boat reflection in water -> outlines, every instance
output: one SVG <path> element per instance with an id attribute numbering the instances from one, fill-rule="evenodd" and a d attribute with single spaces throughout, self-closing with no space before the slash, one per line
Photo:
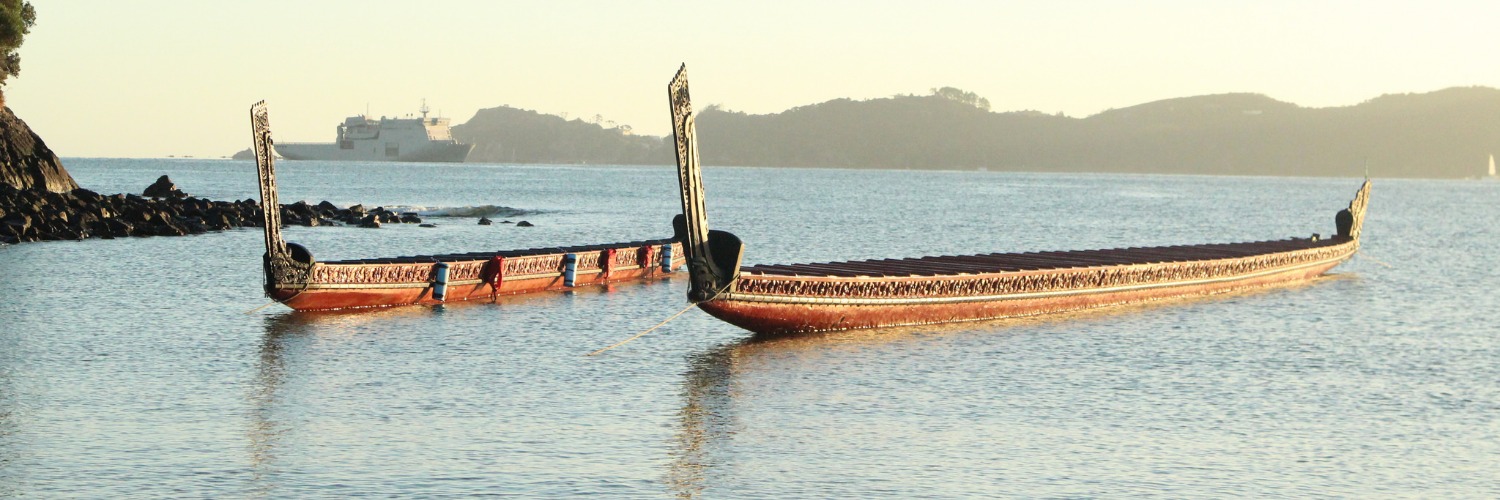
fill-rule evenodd
<path id="1" fill-rule="evenodd" d="M 715 497 L 756 480 L 756 472 L 779 468 L 777 449 L 793 445 L 822 457 L 798 456 L 798 465 L 830 460 L 844 466 L 885 470 L 879 457 L 901 456 L 921 465 L 969 456 L 989 460 L 997 453 L 1036 454 L 1034 433 L 1060 432 L 1047 419 L 1067 419 L 1065 406 L 1110 405 L 1097 399 L 1100 392 L 1117 395 L 1109 389 L 1081 389 L 1099 381 L 1078 379 L 1097 376 L 1119 383 L 1110 360 L 1124 355 L 1152 357 L 1150 353 L 1102 352 L 1148 337 L 1162 338 L 1163 315 L 1180 309 L 1184 302 L 1233 312 L 1247 310 L 1234 302 L 1281 300 L 1319 284 L 1358 279 L 1358 275 L 1334 274 L 1279 288 L 1255 288 L 1202 297 L 1185 297 L 1106 308 L 975 322 L 750 337 L 689 356 L 680 392 L 682 401 L 665 481 L 680 498 Z M 930 444 L 931 449 L 885 449 L 898 442 Z M 1011 427 L 1004 423 L 1016 417 L 1038 420 Z M 1065 404 L 1045 394 L 1077 396 Z M 898 471 L 922 478 L 920 469 Z M 1111 341 L 1101 342 L 1095 333 L 1104 331 Z M 983 486 L 953 486 L 957 491 Z M 905 426 L 917 420 L 924 422 L 915 428 Z M 1137 333 L 1122 337 L 1124 329 Z"/>
<path id="2" fill-rule="evenodd" d="M 311 381 L 306 378 L 328 376 L 327 367 L 314 366 L 320 359 L 309 350 L 326 349 L 315 344 L 355 342 L 364 325 L 387 322 L 397 318 L 430 317 L 443 314 L 443 308 L 390 308 L 363 312 L 295 312 L 265 317 L 264 332 L 259 347 L 254 379 L 246 393 L 250 417 L 246 432 L 248 444 L 247 452 L 251 475 L 253 497 L 265 498 L 283 496 L 277 489 L 286 485 L 283 479 L 275 477 L 278 472 L 287 472 L 281 454 L 295 455 L 306 451 L 289 452 L 287 448 L 296 447 L 298 438 L 293 435 L 319 412 L 303 407 L 294 394 L 313 390 L 318 381 Z"/>
<path id="3" fill-rule="evenodd" d="M 259 349 L 255 378 L 248 390 L 247 398 L 250 410 L 250 421 L 247 431 L 249 460 L 253 489 L 258 497 L 267 497 L 274 491 L 274 483 L 269 476 L 275 468 L 276 453 L 288 428 L 286 423 L 275 418 L 277 402 L 287 374 L 286 359 L 287 344 L 301 342 L 307 335 L 306 324 L 294 315 L 269 316 L 265 320 L 265 331 Z"/>
<path id="4" fill-rule="evenodd" d="M 822 371 L 831 368 L 826 363 L 851 351 L 904 342 L 918 342 L 934 334 L 962 328 L 958 325 L 930 325 L 921 327 L 812 333 L 792 336 L 752 337 L 690 356 L 682 387 L 683 406 L 678 415 L 679 423 L 666 480 L 678 498 L 704 497 L 708 488 L 724 487 L 731 481 L 715 476 L 731 474 L 727 468 L 745 465 L 735 460 L 737 446 L 756 447 L 758 438 L 746 432 L 745 411 L 762 411 L 743 407 L 746 401 L 755 402 L 770 394 L 791 391 L 813 391 L 815 387 L 798 387 L 783 376 L 758 377 L 757 374 L 790 374 L 801 368 Z M 860 356 L 850 356 L 834 364 L 864 358 Z M 804 401 L 810 406 L 818 406 L 817 401 Z"/>

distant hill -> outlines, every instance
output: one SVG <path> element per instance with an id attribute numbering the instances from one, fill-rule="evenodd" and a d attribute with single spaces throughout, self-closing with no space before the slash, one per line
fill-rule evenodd
<path id="1" fill-rule="evenodd" d="M 628 126 L 606 127 L 578 119 L 568 120 L 564 118 L 506 106 L 479 110 L 470 121 L 452 128 L 453 137 L 462 142 L 475 144 L 475 148 L 467 158 L 467 162 L 528 163 L 655 164 L 669 164 L 675 161 L 660 137 L 631 135 Z"/>
<path id="2" fill-rule="evenodd" d="M 1306 108 L 1257 94 L 1226 94 L 1168 99 L 1076 118 L 1030 111 L 991 112 L 985 99 L 952 88 L 926 96 L 908 95 L 866 100 L 839 99 L 758 116 L 707 105 L 697 121 L 703 162 L 712 165 L 911 169 L 974 169 L 1032 171 L 1344 176 L 1362 175 L 1367 158 L 1372 176 L 1457 178 L 1481 175 L 1490 154 L 1500 153 L 1500 89 L 1466 86 L 1419 94 L 1385 95 L 1348 107 Z M 670 138 L 632 135 L 627 126 L 610 126 L 504 106 L 479 111 L 474 118 L 452 130 L 458 140 L 476 144 L 469 162 L 632 164 L 670 164 L 675 160 Z"/>
<path id="3" fill-rule="evenodd" d="M 1471 177 L 1481 174 L 1489 154 L 1500 153 L 1500 90 L 1472 86 L 1419 94 L 1386 95 L 1349 107 L 1305 108 L 1257 94 L 1226 94 L 1163 100 L 1076 119 L 1034 112 L 994 113 L 938 96 L 901 96 L 863 101 L 840 99 L 769 115 L 751 115 L 709 108 L 698 119 L 703 162 L 714 165 L 743 165 L 988 170 L 1272 175 L 1361 176 L 1367 158 L 1372 175 L 1403 177 Z"/>

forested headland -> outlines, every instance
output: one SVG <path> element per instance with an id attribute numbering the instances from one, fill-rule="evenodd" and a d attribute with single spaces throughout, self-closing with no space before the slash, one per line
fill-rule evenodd
<path id="1" fill-rule="evenodd" d="M 1426 93 L 1385 95 L 1348 107 L 1309 108 L 1250 93 L 1211 95 L 1163 100 L 1077 118 L 1034 111 L 993 112 L 985 98 L 953 88 L 935 89 L 928 95 L 904 95 L 866 100 L 838 99 L 770 114 L 749 114 L 715 106 L 703 107 L 697 120 L 703 162 L 707 165 L 911 169 L 982 169 L 997 171 L 1110 172 L 1255 175 L 1359 176 L 1367 163 L 1371 175 L 1386 177 L 1462 178 L 1483 175 L 1490 154 L 1500 153 L 1500 90 L 1484 87 L 1460 87 Z M 632 164 L 669 164 L 674 160 L 669 138 L 633 135 L 628 126 L 549 115 L 508 107 L 481 110 L 468 122 L 453 128 L 457 139 L 476 144 L 470 162 Z"/>

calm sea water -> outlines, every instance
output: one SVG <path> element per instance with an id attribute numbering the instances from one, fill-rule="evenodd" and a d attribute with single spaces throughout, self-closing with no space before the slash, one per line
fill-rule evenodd
<path id="1" fill-rule="evenodd" d="M 288 497 L 517 495 L 643 497 L 1356 497 L 1494 498 L 1500 495 L 1500 332 L 1496 255 L 1500 247 L 1500 183 L 1376 179 L 1362 255 L 1318 281 L 1301 286 L 1062 316 L 930 328 L 868 331 L 755 342 L 744 332 L 694 310 L 646 337 L 594 358 L 583 355 L 646 329 L 685 306 L 686 279 L 504 299 L 500 303 L 401 308 L 354 314 L 295 314 L 278 305 L 259 310 L 261 233 L 244 230 L 188 237 L 37 243 L 0 248 L 0 497 Z M 710 223 L 747 241 L 746 264 L 1272 239 L 1332 232 L 1333 214 L 1348 202 L 1360 180 L 712 168 L 705 172 Z M 432 214 L 485 204 L 519 208 L 536 227 L 477 226 L 474 218 L 428 217 L 438 228 L 288 228 L 286 234 L 324 260 L 664 238 L 677 207 L 675 172 L 667 167 L 400 165 L 282 162 L 282 200 L 408 207 Z M 138 192 L 164 173 L 190 194 L 224 200 L 256 197 L 254 165 L 236 161 L 70 159 L 65 164 L 82 185 L 102 193 Z"/>

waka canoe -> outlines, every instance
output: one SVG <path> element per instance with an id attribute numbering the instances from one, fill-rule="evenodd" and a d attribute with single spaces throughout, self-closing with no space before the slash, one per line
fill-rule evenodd
<path id="1" fill-rule="evenodd" d="M 1256 242 L 1053 252 L 1005 253 L 807 264 L 740 266 L 744 244 L 731 233 L 708 229 L 692 110 L 684 65 L 669 85 L 683 209 L 675 224 L 684 237 L 691 283 L 688 300 L 715 317 L 758 334 L 779 334 L 984 320 L 1068 311 L 1293 283 L 1314 278 L 1352 257 L 1357 250 L 1370 187 L 1367 178 L 1348 207 L 1335 215 L 1336 236 Z"/>
<path id="2" fill-rule="evenodd" d="M 318 262 L 304 246 L 283 241 L 267 108 L 263 100 L 251 108 L 253 139 L 260 184 L 266 251 L 263 259 L 266 296 L 295 310 L 318 310 L 426 304 L 483 299 L 494 300 L 500 296 L 664 277 L 686 261 L 680 243 L 667 239 L 614 243 L 610 244 L 373 259 Z"/>

